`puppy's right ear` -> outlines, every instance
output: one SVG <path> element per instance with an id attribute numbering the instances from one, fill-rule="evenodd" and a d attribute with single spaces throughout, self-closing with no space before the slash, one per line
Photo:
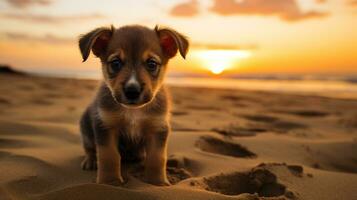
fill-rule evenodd
<path id="1" fill-rule="evenodd" d="M 86 34 L 80 36 L 79 43 L 79 47 L 82 55 L 83 61 L 84 62 L 86 61 L 89 56 L 91 49 L 93 53 L 93 54 L 97 56 L 98 57 L 104 53 L 110 40 L 112 36 L 114 31 L 114 27 L 112 26 L 109 28 L 104 28 L 106 27 L 98 28 Z"/>
<path id="2" fill-rule="evenodd" d="M 189 42 L 186 37 L 174 30 L 167 28 L 160 28 L 159 26 L 155 26 L 155 29 L 154 29 L 157 34 L 159 38 L 160 44 L 163 50 L 165 55 L 169 58 L 171 58 L 175 56 L 177 52 L 178 51 L 179 51 L 182 57 L 185 58 L 189 48 Z"/>

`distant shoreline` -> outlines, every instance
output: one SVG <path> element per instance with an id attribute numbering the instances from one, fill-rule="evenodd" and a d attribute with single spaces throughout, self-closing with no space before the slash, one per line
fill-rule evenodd
<path id="1" fill-rule="evenodd" d="M 165 81 L 168 85 L 182 87 L 209 88 L 224 89 L 247 90 L 271 92 L 277 92 L 307 95 L 311 95 L 344 99 L 357 99 L 357 78 L 351 77 L 326 77 L 300 76 L 297 75 L 293 76 L 274 76 L 270 75 L 250 76 L 223 77 L 191 76 L 186 76 L 183 74 L 169 74 Z M 97 74 L 96 79 L 92 76 L 85 76 L 84 74 L 58 73 L 49 73 L 37 71 L 36 72 L 20 71 L 9 66 L 5 66 L 4 70 L 0 70 L 0 74 L 7 74 L 30 75 L 42 77 L 74 79 L 93 80 L 101 80 L 101 74 Z"/>
<path id="2" fill-rule="evenodd" d="M 342 74 L 338 75 L 324 74 L 234 74 L 226 75 L 228 74 L 217 75 L 190 73 L 173 72 L 169 72 L 167 77 L 174 78 L 202 78 L 223 79 L 246 80 L 265 80 L 272 81 L 270 80 L 289 81 L 303 81 L 307 80 L 314 81 L 338 81 L 350 83 L 357 84 L 357 74 Z M 92 79 L 97 80 L 102 78 L 102 75 L 100 69 L 96 70 L 77 70 L 73 69 L 69 70 L 61 70 L 55 69 L 49 70 L 37 69 L 19 70 L 19 71 L 39 76 L 54 77 L 67 78 L 88 79 Z"/>

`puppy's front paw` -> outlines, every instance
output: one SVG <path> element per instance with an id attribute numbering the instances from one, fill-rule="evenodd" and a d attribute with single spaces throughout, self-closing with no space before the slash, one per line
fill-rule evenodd
<path id="1" fill-rule="evenodd" d="M 154 185 L 161 186 L 171 186 L 171 183 L 168 181 L 148 181 L 148 183 L 150 183 Z"/>
<path id="2" fill-rule="evenodd" d="M 146 176 L 145 181 L 148 183 L 159 186 L 169 186 L 172 184 L 165 178 L 159 178 L 147 177 Z"/>
<path id="3" fill-rule="evenodd" d="M 125 184 L 126 182 L 122 179 L 124 178 L 119 177 L 121 178 L 113 178 L 101 179 L 97 180 L 98 185 L 99 184 L 103 184 L 115 186 L 121 186 Z"/>
<path id="4" fill-rule="evenodd" d="M 165 181 L 158 184 L 160 186 L 171 186 L 171 183 L 169 181 L 165 180 Z"/>
<path id="5" fill-rule="evenodd" d="M 97 161 L 94 157 L 86 156 L 82 162 L 81 164 L 81 168 L 84 170 L 96 170 L 97 168 Z"/>
<path id="6" fill-rule="evenodd" d="M 118 179 L 113 179 L 115 180 L 106 181 L 99 184 L 103 184 L 115 186 L 121 186 L 125 184 L 126 183 L 122 180 Z"/>

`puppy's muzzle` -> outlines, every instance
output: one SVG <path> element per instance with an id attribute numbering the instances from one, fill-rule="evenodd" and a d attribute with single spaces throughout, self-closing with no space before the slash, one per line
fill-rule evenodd
<path id="1" fill-rule="evenodd" d="M 124 88 L 124 94 L 129 103 L 133 103 L 132 104 L 137 102 L 138 101 L 140 97 L 142 92 L 142 88 L 138 85 L 130 84 L 132 85 L 129 85 L 125 87 Z"/>

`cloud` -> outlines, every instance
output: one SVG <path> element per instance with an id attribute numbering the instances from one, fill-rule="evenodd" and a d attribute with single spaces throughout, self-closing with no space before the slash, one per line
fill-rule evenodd
<path id="1" fill-rule="evenodd" d="M 238 15 L 253 15 L 274 16 L 278 16 L 283 20 L 291 22 L 296 21 L 314 18 L 320 18 L 325 17 L 329 14 L 327 13 L 316 11 L 312 11 L 304 12 L 300 9 L 296 0 L 244 0 L 240 1 L 230 0 L 214 0 L 214 4 L 211 11 L 223 16 Z"/>
<path id="2" fill-rule="evenodd" d="M 71 44 L 76 40 L 73 38 L 64 38 L 56 36 L 51 34 L 47 34 L 42 36 L 37 36 L 24 33 L 14 32 L 6 32 L 1 34 L 4 35 L 6 39 L 18 41 L 34 42 L 39 43 L 58 44 Z"/>
<path id="3" fill-rule="evenodd" d="M 252 44 L 233 45 L 231 43 L 230 45 L 226 44 L 221 44 L 203 43 L 194 43 L 190 46 L 192 46 L 192 48 L 201 49 L 208 49 L 212 50 L 217 49 L 236 50 L 255 50 L 259 48 L 258 45 Z"/>
<path id="4" fill-rule="evenodd" d="M 357 0 L 351 0 L 349 3 L 350 6 L 357 7 Z"/>
<path id="5" fill-rule="evenodd" d="M 199 12 L 198 4 L 197 0 L 191 0 L 191 1 L 179 4 L 173 7 L 170 11 L 170 15 L 180 17 L 189 17 L 196 16 Z"/>
<path id="6" fill-rule="evenodd" d="M 25 8 L 33 5 L 37 5 L 46 6 L 51 4 L 53 2 L 50 0 L 6 0 L 8 4 L 9 4 L 14 7 L 19 8 Z"/>
<path id="7" fill-rule="evenodd" d="M 9 13 L 2 13 L 4 14 L 0 14 L 0 19 L 6 19 L 22 21 L 33 22 L 39 23 L 58 24 L 72 22 L 78 22 L 83 21 L 100 19 L 105 18 L 105 16 L 98 14 L 79 15 L 65 16 L 59 16 L 45 15 L 29 14 Z"/>

